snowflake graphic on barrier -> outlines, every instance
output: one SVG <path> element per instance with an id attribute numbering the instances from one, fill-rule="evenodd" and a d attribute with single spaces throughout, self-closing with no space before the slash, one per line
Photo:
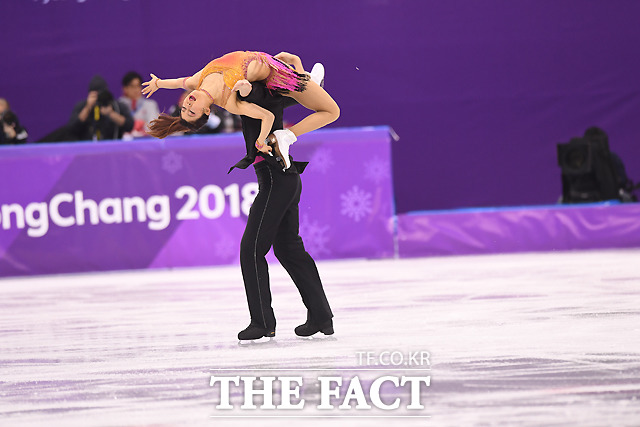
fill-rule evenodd
<path id="1" fill-rule="evenodd" d="M 310 166 L 315 170 L 317 170 L 324 174 L 331 169 L 334 164 L 333 155 L 331 150 L 324 147 L 320 147 L 314 154 L 310 162 Z"/>
<path id="2" fill-rule="evenodd" d="M 390 166 L 389 162 L 383 160 L 378 157 L 374 157 L 374 158 L 365 164 L 365 172 L 364 177 L 369 180 L 372 181 L 377 185 L 381 183 L 390 179 Z"/>
<path id="3" fill-rule="evenodd" d="M 350 190 L 340 196 L 342 200 L 342 205 L 341 214 L 347 216 L 357 222 L 366 215 L 372 212 L 371 200 L 372 194 L 358 188 L 358 186 L 353 186 Z"/>
<path id="4" fill-rule="evenodd" d="M 179 154 L 173 151 L 170 151 L 162 157 L 162 169 L 171 174 L 174 174 L 183 168 L 183 157 Z"/>
<path id="5" fill-rule="evenodd" d="M 327 247 L 327 243 L 329 242 L 329 238 L 327 234 L 330 228 L 328 225 L 319 225 L 317 221 L 310 221 L 307 215 L 303 215 L 300 225 L 300 236 L 303 237 L 304 243 L 306 250 L 315 256 L 323 254 L 330 254 L 331 252 Z"/>

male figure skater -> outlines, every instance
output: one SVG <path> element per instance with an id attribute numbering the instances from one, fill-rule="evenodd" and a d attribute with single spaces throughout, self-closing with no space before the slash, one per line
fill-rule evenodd
<path id="1" fill-rule="evenodd" d="M 254 144 L 260 133 L 261 121 L 242 115 L 242 128 L 248 154 L 229 170 L 238 167 L 244 169 L 253 163 L 259 183 L 259 191 L 250 210 L 245 231 L 242 237 L 240 255 L 241 267 L 251 319 L 250 325 L 238 334 L 239 340 L 243 341 L 275 336 L 276 321 L 271 304 L 271 296 L 267 263 L 265 257 L 272 244 L 276 257 L 289 274 L 299 291 L 307 310 L 307 321 L 294 329 L 297 336 L 310 336 L 320 332 L 329 335 L 333 334 L 332 314 L 314 260 L 306 251 L 299 233 L 299 204 L 301 192 L 301 182 L 299 174 L 303 172 L 308 162 L 291 162 L 291 167 L 283 170 L 281 159 L 258 151 Z M 292 104 L 287 97 L 271 94 L 264 84 L 253 82 L 251 92 L 245 97 L 239 97 L 244 101 L 254 103 L 270 111 L 275 117 L 271 131 L 290 132 L 283 129 L 283 109 Z"/>

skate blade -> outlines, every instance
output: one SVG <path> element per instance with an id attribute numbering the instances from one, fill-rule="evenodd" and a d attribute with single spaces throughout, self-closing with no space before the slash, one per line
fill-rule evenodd
<path id="1" fill-rule="evenodd" d="M 272 337 L 263 337 L 258 339 L 250 340 L 239 340 L 238 344 L 241 346 L 246 346 L 263 344 L 267 344 L 271 342 L 276 340 Z"/>
<path id="2" fill-rule="evenodd" d="M 337 341 L 336 337 L 332 335 L 326 335 L 320 332 L 310 336 L 296 336 L 298 340 L 311 341 Z"/>

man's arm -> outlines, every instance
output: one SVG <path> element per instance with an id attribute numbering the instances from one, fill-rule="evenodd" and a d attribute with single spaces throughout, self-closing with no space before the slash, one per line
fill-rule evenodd
<path id="1" fill-rule="evenodd" d="M 97 100 L 98 92 L 96 91 L 90 91 L 88 95 L 86 103 L 80 110 L 76 115 L 77 119 L 81 122 L 86 122 L 95 105 Z"/>
<path id="2" fill-rule="evenodd" d="M 85 111 L 87 116 L 85 116 L 82 111 L 87 109 L 86 101 L 82 101 L 75 105 L 70 117 L 67 127 L 69 131 L 73 136 L 80 139 L 82 134 L 88 129 L 88 125 L 87 121 L 89 114 L 89 110 Z"/>
<path id="3" fill-rule="evenodd" d="M 120 101 L 115 101 L 118 103 L 119 113 L 115 113 L 119 116 L 119 122 L 116 123 L 121 127 L 123 132 L 130 132 L 133 128 L 134 124 L 134 120 L 131 111 L 128 106 L 124 103 Z"/>

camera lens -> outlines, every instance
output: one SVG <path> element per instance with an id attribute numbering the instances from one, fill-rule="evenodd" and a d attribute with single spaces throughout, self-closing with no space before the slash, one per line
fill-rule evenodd
<path id="1" fill-rule="evenodd" d="M 114 99 L 113 96 L 110 91 L 106 90 L 103 90 L 98 93 L 97 100 L 97 105 L 101 107 L 111 105 Z"/>

